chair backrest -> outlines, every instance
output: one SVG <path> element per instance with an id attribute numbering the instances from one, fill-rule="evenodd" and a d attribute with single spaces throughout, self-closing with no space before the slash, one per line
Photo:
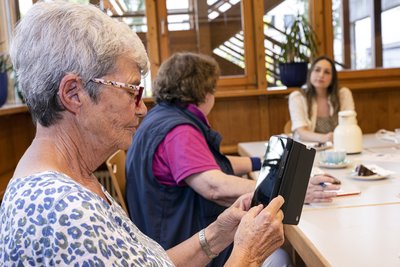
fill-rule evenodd
<path id="1" fill-rule="evenodd" d="M 127 208 L 124 197 L 125 195 L 126 178 L 125 173 L 125 168 L 126 154 L 124 150 L 119 150 L 116 152 L 107 159 L 106 164 L 111 177 L 111 180 L 114 187 L 117 195 L 117 199 L 121 206 L 126 212 L 128 214 Z"/>
<path id="2" fill-rule="evenodd" d="M 284 126 L 283 133 L 288 135 L 292 133 L 291 126 L 291 120 L 290 120 L 286 122 Z"/>

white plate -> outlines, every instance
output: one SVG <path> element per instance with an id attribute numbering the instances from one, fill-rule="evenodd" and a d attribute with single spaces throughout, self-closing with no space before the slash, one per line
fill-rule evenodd
<path id="1" fill-rule="evenodd" d="M 363 181 L 372 180 L 378 180 L 385 179 L 390 175 L 381 175 L 377 174 L 366 176 L 361 176 L 354 174 L 350 174 L 350 176 L 348 177 L 358 180 L 365 180 Z"/>
<path id="2" fill-rule="evenodd" d="M 319 162 L 319 167 L 326 168 L 335 169 L 346 168 L 350 163 L 350 161 L 348 160 L 346 160 L 341 163 L 337 164 L 331 163 Z"/>

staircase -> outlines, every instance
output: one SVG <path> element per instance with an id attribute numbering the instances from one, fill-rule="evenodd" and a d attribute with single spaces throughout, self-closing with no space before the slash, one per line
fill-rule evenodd
<path id="1" fill-rule="evenodd" d="M 241 29 L 240 19 L 239 18 L 237 27 L 229 27 L 230 31 L 216 31 L 219 35 L 213 36 L 211 45 L 214 55 L 219 57 L 219 62 L 223 62 L 223 64 L 234 64 L 238 68 L 242 69 L 242 73 L 245 67 L 244 56 L 244 39 L 243 32 Z M 279 79 L 279 69 L 278 64 L 281 52 L 282 43 L 285 39 L 285 33 L 278 29 L 268 22 L 264 21 L 264 38 L 266 70 L 266 78 L 269 86 L 281 86 L 282 84 Z M 222 0 L 215 1 L 209 1 L 208 17 L 211 22 L 211 27 L 215 29 L 224 21 L 223 16 L 226 16 L 230 18 L 241 15 L 240 1 L 230 1 Z M 276 6 L 280 4 L 283 0 L 264 0 L 265 14 Z M 225 5 L 224 13 L 220 10 L 223 5 Z M 230 20 L 230 26 L 232 23 Z"/>

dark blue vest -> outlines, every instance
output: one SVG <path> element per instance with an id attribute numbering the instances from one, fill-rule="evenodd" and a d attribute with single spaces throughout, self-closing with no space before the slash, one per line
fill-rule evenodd
<path id="1" fill-rule="evenodd" d="M 233 174 L 233 169 L 228 159 L 219 152 L 221 137 L 217 132 L 211 129 L 193 114 L 184 108 L 162 103 L 152 108 L 141 123 L 133 139 L 133 143 L 128 151 L 126 161 L 126 200 L 130 215 L 133 221 L 141 231 L 159 243 L 166 249 L 170 248 L 187 239 L 216 220 L 217 216 L 223 212 L 225 208 L 200 196 L 190 186 L 180 187 L 175 187 L 162 185 L 157 182 L 152 170 L 153 158 L 156 149 L 169 131 L 178 125 L 189 124 L 199 129 L 205 138 L 211 152 L 222 171 L 228 174 Z M 231 245 L 209 264 L 209 266 L 223 266 L 231 251 Z"/>

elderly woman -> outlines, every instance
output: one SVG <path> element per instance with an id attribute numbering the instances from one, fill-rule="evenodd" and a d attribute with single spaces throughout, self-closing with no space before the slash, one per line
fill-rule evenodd
<path id="1" fill-rule="evenodd" d="M 139 117 L 145 115 L 147 109 L 141 99 L 142 89 L 139 85 L 142 74 L 147 72 L 148 61 L 144 48 L 138 37 L 127 26 L 113 20 L 93 6 L 56 2 L 35 4 L 18 25 L 11 49 L 11 54 L 28 107 L 36 124 L 36 137 L 21 159 L 7 188 L 0 210 L 0 262 L 6 266 L 52 266 L 56 265 L 85 266 L 93 265 L 104 266 L 203 266 L 210 261 L 207 252 L 218 253 L 234 241 L 233 251 L 226 265 L 245 266 L 258 265 L 283 243 L 282 212 L 280 208 L 283 203 L 282 197 L 277 197 L 266 207 L 249 207 L 250 195 L 243 196 L 202 231 L 200 237 L 196 234 L 167 251 L 139 231 L 120 207 L 104 189 L 92 173 L 117 149 L 127 149 L 138 124 Z"/>

